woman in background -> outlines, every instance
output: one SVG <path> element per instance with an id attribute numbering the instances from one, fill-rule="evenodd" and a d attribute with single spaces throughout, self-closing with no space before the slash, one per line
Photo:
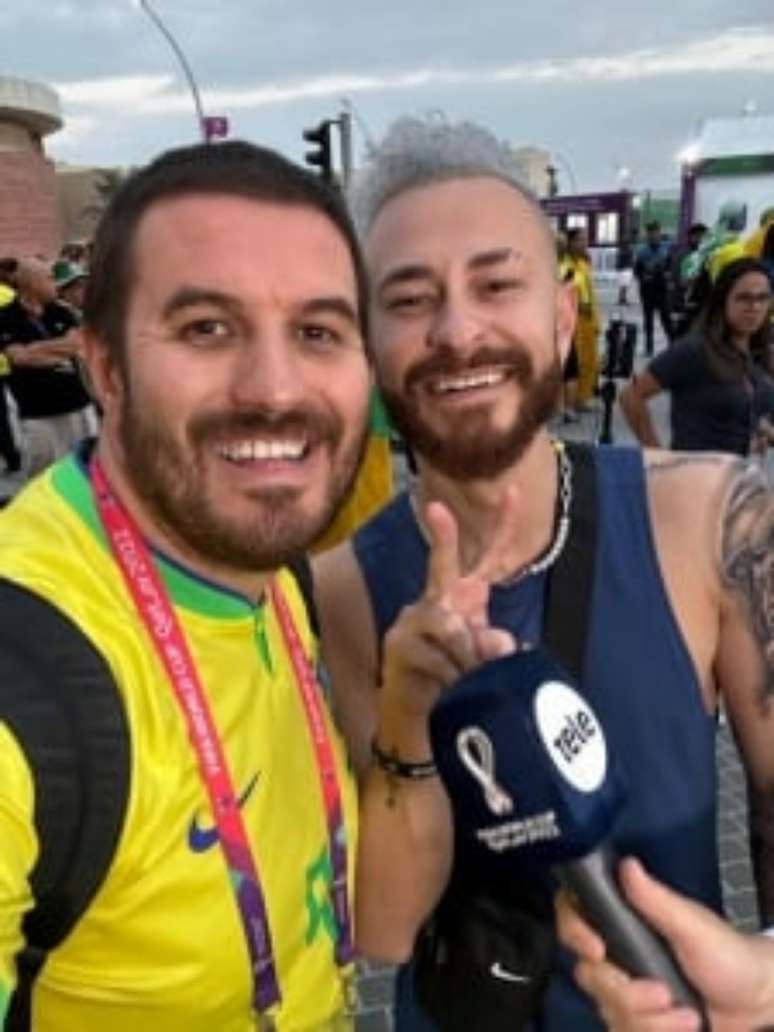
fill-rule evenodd
<path id="1" fill-rule="evenodd" d="M 772 288 L 765 265 L 754 258 L 741 258 L 726 265 L 716 278 L 704 307 L 690 333 L 657 356 L 621 393 L 621 407 L 634 433 L 644 446 L 662 448 L 648 409 L 648 401 L 662 391 L 671 393 L 671 448 L 685 451 L 708 450 L 748 455 L 753 444 L 767 440 L 774 417 L 774 382 L 769 343 Z"/>

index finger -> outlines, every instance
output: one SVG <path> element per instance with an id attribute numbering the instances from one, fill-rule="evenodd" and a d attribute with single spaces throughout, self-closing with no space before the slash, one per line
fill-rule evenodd
<path id="1" fill-rule="evenodd" d="M 424 517 L 426 526 L 431 539 L 427 570 L 426 595 L 429 599 L 443 605 L 449 593 L 460 578 L 459 538 L 456 518 L 443 502 L 433 501 L 426 506 Z"/>

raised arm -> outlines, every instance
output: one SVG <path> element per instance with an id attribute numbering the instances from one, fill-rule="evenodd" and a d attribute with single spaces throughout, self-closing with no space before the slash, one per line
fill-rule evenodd
<path id="1" fill-rule="evenodd" d="M 431 504 L 425 518 L 433 540 L 425 592 L 416 603 L 405 608 L 385 638 L 379 688 L 372 682 L 373 708 L 366 706 L 351 681 L 358 667 L 362 670 L 374 657 L 358 663 L 339 654 L 344 637 L 336 632 L 328 610 L 331 600 L 329 564 L 327 585 L 317 602 L 322 602 L 323 650 L 328 656 L 342 728 L 353 727 L 348 717 L 355 711 L 359 727 L 350 744 L 360 758 L 364 750 L 363 731 L 370 728 L 382 762 L 371 759 L 361 783 L 361 820 L 356 891 L 356 932 L 359 949 L 370 957 L 401 962 L 410 955 L 418 929 L 436 903 L 447 881 L 452 861 L 452 828 L 449 802 L 442 785 L 432 771 L 427 716 L 440 692 L 468 669 L 513 647 L 511 635 L 489 627 L 486 612 L 491 570 L 501 550 L 497 535 L 476 569 L 464 576 L 459 569 L 456 521 L 444 507 Z M 363 601 L 349 594 L 349 613 Z M 419 768 L 426 776 L 408 777 L 409 768 Z M 336 678 L 344 672 L 347 682 L 336 686 Z M 355 644 L 362 656 L 362 645 Z"/>

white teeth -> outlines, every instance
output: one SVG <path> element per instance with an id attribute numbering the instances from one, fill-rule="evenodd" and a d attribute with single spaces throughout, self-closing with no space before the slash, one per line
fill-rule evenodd
<path id="1" fill-rule="evenodd" d="M 306 447 L 305 442 L 296 440 L 277 441 L 273 440 L 255 439 L 220 445 L 216 449 L 219 456 L 235 462 L 278 460 L 299 460 L 303 455 Z"/>
<path id="2" fill-rule="evenodd" d="M 489 371 L 480 373 L 463 375 L 458 377 L 442 379 L 436 383 L 435 390 L 439 393 L 444 393 L 494 385 L 503 381 L 505 374 L 501 371 Z"/>

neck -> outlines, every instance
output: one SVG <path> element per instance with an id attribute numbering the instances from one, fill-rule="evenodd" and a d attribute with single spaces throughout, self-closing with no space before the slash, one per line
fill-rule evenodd
<path id="1" fill-rule="evenodd" d="M 103 435 L 98 443 L 97 452 L 112 489 L 135 521 L 143 536 L 151 547 L 163 553 L 192 572 L 256 602 L 260 599 L 270 574 L 236 570 L 224 564 L 210 560 L 191 549 L 153 514 L 146 503 L 134 488 L 118 449 L 110 444 Z"/>
<path id="2" fill-rule="evenodd" d="M 461 562 L 464 570 L 470 570 L 475 565 L 490 543 L 499 519 L 504 495 L 507 489 L 516 488 L 518 511 L 511 547 L 502 556 L 502 577 L 518 571 L 543 553 L 552 542 L 558 486 L 556 451 L 546 431 L 541 431 L 518 462 L 495 479 L 467 481 L 452 480 L 420 460 L 415 496 L 420 516 L 429 501 L 442 501 L 455 516 L 458 526 Z"/>
<path id="3" fill-rule="evenodd" d="M 749 337 L 745 335 L 731 334 L 731 343 L 734 349 L 745 354 L 749 352 Z"/>

